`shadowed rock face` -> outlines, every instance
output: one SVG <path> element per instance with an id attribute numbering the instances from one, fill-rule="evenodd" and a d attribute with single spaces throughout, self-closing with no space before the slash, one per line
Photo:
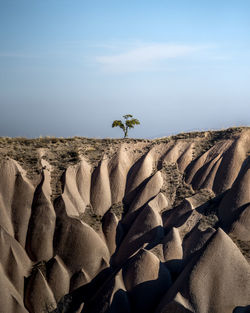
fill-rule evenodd
<path id="1" fill-rule="evenodd" d="M 168 313 L 179 312 L 218 313 L 249 312 L 250 301 L 250 129 L 242 129 L 179 135 L 175 137 L 150 141 L 142 140 L 91 140 L 79 141 L 75 154 L 71 153 L 76 159 L 59 171 L 60 161 L 51 146 L 37 148 L 35 139 L 33 149 L 27 147 L 23 161 L 11 149 L 11 140 L 4 144 L 0 141 L 0 313 L 41 313 L 45 312 L 100 313 L 128 313 L 143 312 Z M 30 162 L 30 151 L 37 154 L 36 166 Z"/>

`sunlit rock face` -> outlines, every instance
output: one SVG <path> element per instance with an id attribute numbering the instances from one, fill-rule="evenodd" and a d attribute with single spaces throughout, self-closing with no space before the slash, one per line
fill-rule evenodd
<path id="1" fill-rule="evenodd" d="M 250 307 L 250 128 L 238 128 L 223 131 L 185 134 L 153 140 L 100 140 L 75 138 L 70 141 L 55 138 L 50 140 L 19 140 L 20 150 L 12 148 L 17 139 L 0 139 L 0 288 L 0 312 L 7 313 L 78 312 L 127 313 L 144 312 L 167 313 L 180 312 L 217 313 L 248 312 Z"/>

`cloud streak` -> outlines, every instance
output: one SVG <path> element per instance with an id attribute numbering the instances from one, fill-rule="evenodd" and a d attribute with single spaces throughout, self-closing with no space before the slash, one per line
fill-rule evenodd
<path id="1" fill-rule="evenodd" d="M 137 47 L 132 48 L 124 52 L 119 53 L 111 55 L 101 56 L 96 57 L 96 62 L 100 65 L 102 69 L 110 71 L 119 72 L 125 72 L 149 70 L 156 69 L 163 62 L 167 60 L 190 56 L 197 52 L 206 48 L 203 46 L 188 45 L 174 44 L 156 43 L 154 44 L 144 44 Z"/>

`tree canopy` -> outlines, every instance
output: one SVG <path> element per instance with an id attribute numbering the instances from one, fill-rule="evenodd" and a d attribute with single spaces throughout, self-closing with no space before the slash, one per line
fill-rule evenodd
<path id="1" fill-rule="evenodd" d="M 132 128 L 134 128 L 135 125 L 139 125 L 140 123 L 138 119 L 132 117 L 134 116 L 130 114 L 127 114 L 123 116 L 123 117 L 125 121 L 123 123 L 122 120 L 114 120 L 112 124 L 112 128 L 115 127 L 119 127 L 123 130 L 124 134 L 124 138 L 127 138 L 128 136 L 128 130 Z"/>

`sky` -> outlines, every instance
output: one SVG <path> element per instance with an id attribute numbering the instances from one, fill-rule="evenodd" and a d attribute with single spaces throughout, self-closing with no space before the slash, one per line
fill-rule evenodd
<path id="1" fill-rule="evenodd" d="M 122 129 L 111 127 L 113 120 L 120 119 L 126 114 L 131 114 L 142 123 L 129 131 L 129 136 L 139 138 L 156 138 L 187 131 L 217 129 L 250 124 L 250 0 L 212 0 L 208 1 L 194 0 L 66 0 L 0 0 L 0 136 L 24 136 L 30 138 L 41 136 L 115 138 L 122 136 Z"/>

